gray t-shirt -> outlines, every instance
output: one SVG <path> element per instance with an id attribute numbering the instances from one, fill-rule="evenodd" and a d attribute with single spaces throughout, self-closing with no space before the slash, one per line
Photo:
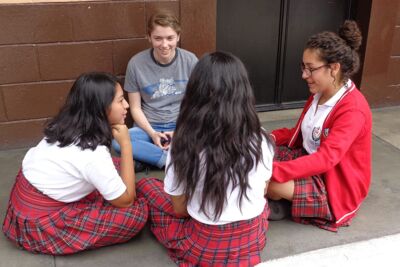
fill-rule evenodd
<path id="1" fill-rule="evenodd" d="M 194 54 L 181 48 L 177 48 L 174 60 L 170 64 L 162 65 L 156 62 L 152 55 L 152 49 L 148 49 L 141 52 L 132 57 L 129 62 L 126 73 L 124 88 L 127 92 L 139 92 L 141 96 L 141 107 L 146 117 L 150 123 L 160 123 L 175 122 L 179 113 L 180 105 L 191 72 L 198 60 Z"/>

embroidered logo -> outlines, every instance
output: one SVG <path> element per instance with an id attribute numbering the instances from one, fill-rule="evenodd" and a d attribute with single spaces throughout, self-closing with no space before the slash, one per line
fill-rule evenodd
<path id="1" fill-rule="evenodd" d="M 325 138 L 328 137 L 329 132 L 329 128 L 325 128 L 324 131 L 324 136 Z"/>
<path id="2" fill-rule="evenodd" d="M 320 139 L 321 132 L 321 128 L 319 127 L 314 127 L 312 131 L 312 137 L 313 141 L 319 141 Z"/>

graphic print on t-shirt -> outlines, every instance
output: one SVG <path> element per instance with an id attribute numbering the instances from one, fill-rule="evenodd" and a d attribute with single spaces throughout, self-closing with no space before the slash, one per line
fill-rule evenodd
<path id="1" fill-rule="evenodd" d="M 178 92 L 177 87 L 173 78 L 161 78 L 159 82 L 159 84 L 158 88 L 154 91 L 152 97 L 151 95 L 151 99 L 154 99 L 169 95 L 175 95 L 183 93 L 179 91 Z"/>

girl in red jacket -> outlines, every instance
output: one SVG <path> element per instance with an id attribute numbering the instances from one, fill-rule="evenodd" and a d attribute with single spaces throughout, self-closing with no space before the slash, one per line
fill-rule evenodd
<path id="1" fill-rule="evenodd" d="M 272 211 L 282 207 L 282 201 L 275 201 L 284 199 L 292 202 L 291 214 L 294 221 L 301 223 L 315 225 L 326 230 L 335 231 L 341 226 L 349 225 L 367 194 L 369 189 L 371 176 L 371 131 L 372 125 L 371 112 L 367 102 L 350 78 L 359 68 L 359 57 L 357 51 L 361 44 L 361 33 L 355 21 L 346 21 L 337 34 L 332 32 L 321 32 L 311 37 L 308 41 L 304 51 L 301 65 L 302 77 L 307 83 L 311 94 L 295 127 L 291 129 L 286 128 L 274 130 L 271 135 L 275 139 L 277 147 L 276 160 L 273 165 L 273 175 L 267 193 Z"/>

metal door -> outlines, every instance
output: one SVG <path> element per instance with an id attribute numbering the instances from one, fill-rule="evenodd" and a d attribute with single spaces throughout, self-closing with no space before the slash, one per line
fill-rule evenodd
<path id="1" fill-rule="evenodd" d="M 231 52 L 240 58 L 246 66 L 249 72 L 249 76 L 255 93 L 258 111 L 299 107 L 303 105 L 305 100 L 309 95 L 308 88 L 301 78 L 300 64 L 305 43 L 312 34 L 325 30 L 336 31 L 346 18 L 350 18 L 353 0 L 253 0 L 249 1 L 239 0 L 217 0 L 217 49 Z"/>

